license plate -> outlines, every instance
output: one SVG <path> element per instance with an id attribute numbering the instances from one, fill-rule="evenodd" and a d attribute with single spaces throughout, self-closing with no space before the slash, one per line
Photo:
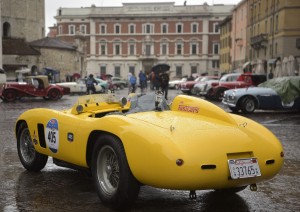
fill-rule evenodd
<path id="1" fill-rule="evenodd" d="M 232 159 L 228 160 L 228 162 L 230 173 L 232 179 L 249 178 L 260 176 L 261 176 L 261 174 L 257 159 L 255 158 L 249 158 L 245 159 Z"/>

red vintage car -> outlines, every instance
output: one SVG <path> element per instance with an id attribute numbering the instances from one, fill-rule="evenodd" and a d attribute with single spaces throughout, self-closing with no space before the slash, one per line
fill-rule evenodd
<path id="1" fill-rule="evenodd" d="M 218 101 L 222 101 L 224 94 L 225 91 L 230 89 L 243 88 L 251 87 L 256 86 L 261 83 L 265 82 L 267 79 L 265 74 L 258 74 L 244 73 L 246 74 L 241 74 L 237 79 L 236 81 L 221 81 L 221 79 L 218 83 L 212 84 L 212 88 L 209 94 L 211 99 L 217 100 Z"/>
<path id="2" fill-rule="evenodd" d="M 184 93 L 192 94 L 191 93 L 191 91 L 196 83 L 198 83 L 202 78 L 203 77 L 198 77 L 194 80 L 190 81 L 186 81 L 180 84 L 180 90 Z"/>
<path id="3" fill-rule="evenodd" d="M 70 94 L 70 88 L 65 87 L 53 84 L 49 84 L 47 76 L 42 75 L 40 76 L 29 76 L 24 79 L 24 82 L 8 82 L 3 84 L 0 88 L 0 97 L 3 101 L 10 102 L 14 101 L 23 97 L 42 97 L 45 99 L 56 100 L 62 98 L 63 95 Z"/>

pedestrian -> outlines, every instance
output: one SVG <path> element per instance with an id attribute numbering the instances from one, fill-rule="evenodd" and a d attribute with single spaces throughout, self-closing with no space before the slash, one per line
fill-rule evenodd
<path id="1" fill-rule="evenodd" d="M 144 72 L 142 71 L 140 71 L 139 76 L 139 81 L 141 89 L 141 92 L 142 94 L 147 85 L 147 78 Z"/>
<path id="2" fill-rule="evenodd" d="M 130 78 L 131 92 L 131 93 L 135 93 L 136 87 L 136 75 L 135 77 L 134 72 Z"/>
<path id="3" fill-rule="evenodd" d="M 94 79 L 93 74 L 90 74 L 88 78 L 87 77 L 86 82 L 87 94 L 96 93 L 95 83 L 97 86 L 98 82 Z"/>
<path id="4" fill-rule="evenodd" d="M 158 89 L 159 91 L 160 85 L 160 74 L 153 72 L 153 77 L 152 75 L 153 81 L 153 89 L 157 91 Z"/>
<path id="5" fill-rule="evenodd" d="M 161 73 L 160 76 L 160 84 L 161 90 L 164 94 L 166 100 L 168 100 L 168 96 L 169 82 L 169 75 L 166 71 L 165 73 Z"/>
<path id="6" fill-rule="evenodd" d="M 128 93 L 131 93 L 132 87 L 131 86 L 130 79 L 132 75 L 133 74 L 129 71 L 127 75 L 127 79 L 128 89 Z"/>

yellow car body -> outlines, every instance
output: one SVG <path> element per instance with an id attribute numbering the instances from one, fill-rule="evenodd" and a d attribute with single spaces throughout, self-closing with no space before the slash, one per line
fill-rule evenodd
<path id="1" fill-rule="evenodd" d="M 201 99 L 184 95 L 180 95 L 175 98 L 168 110 L 152 110 L 129 113 L 137 102 L 138 96 L 132 95 L 126 105 L 118 103 L 111 94 L 81 96 L 78 102 L 71 109 L 62 111 L 40 108 L 26 111 L 18 119 L 16 125 L 16 136 L 20 137 L 18 132 L 22 123 L 26 123 L 35 151 L 43 155 L 49 156 L 72 165 L 90 170 L 92 166 L 93 150 L 98 137 L 102 135 L 114 136 L 123 146 L 130 172 L 140 184 L 161 188 L 186 190 L 221 189 L 239 188 L 270 179 L 280 171 L 284 161 L 282 144 L 266 127 L 244 117 L 227 113 L 211 103 Z M 229 163 L 239 159 L 250 159 L 258 162 L 260 172 L 257 176 L 241 177 L 233 178 L 229 168 Z"/>

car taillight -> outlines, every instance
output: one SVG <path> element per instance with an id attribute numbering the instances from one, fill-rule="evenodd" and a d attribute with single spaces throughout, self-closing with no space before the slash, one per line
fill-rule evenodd
<path id="1" fill-rule="evenodd" d="M 219 83 L 215 82 L 217 83 L 212 83 L 211 86 L 214 87 L 219 85 Z"/>

